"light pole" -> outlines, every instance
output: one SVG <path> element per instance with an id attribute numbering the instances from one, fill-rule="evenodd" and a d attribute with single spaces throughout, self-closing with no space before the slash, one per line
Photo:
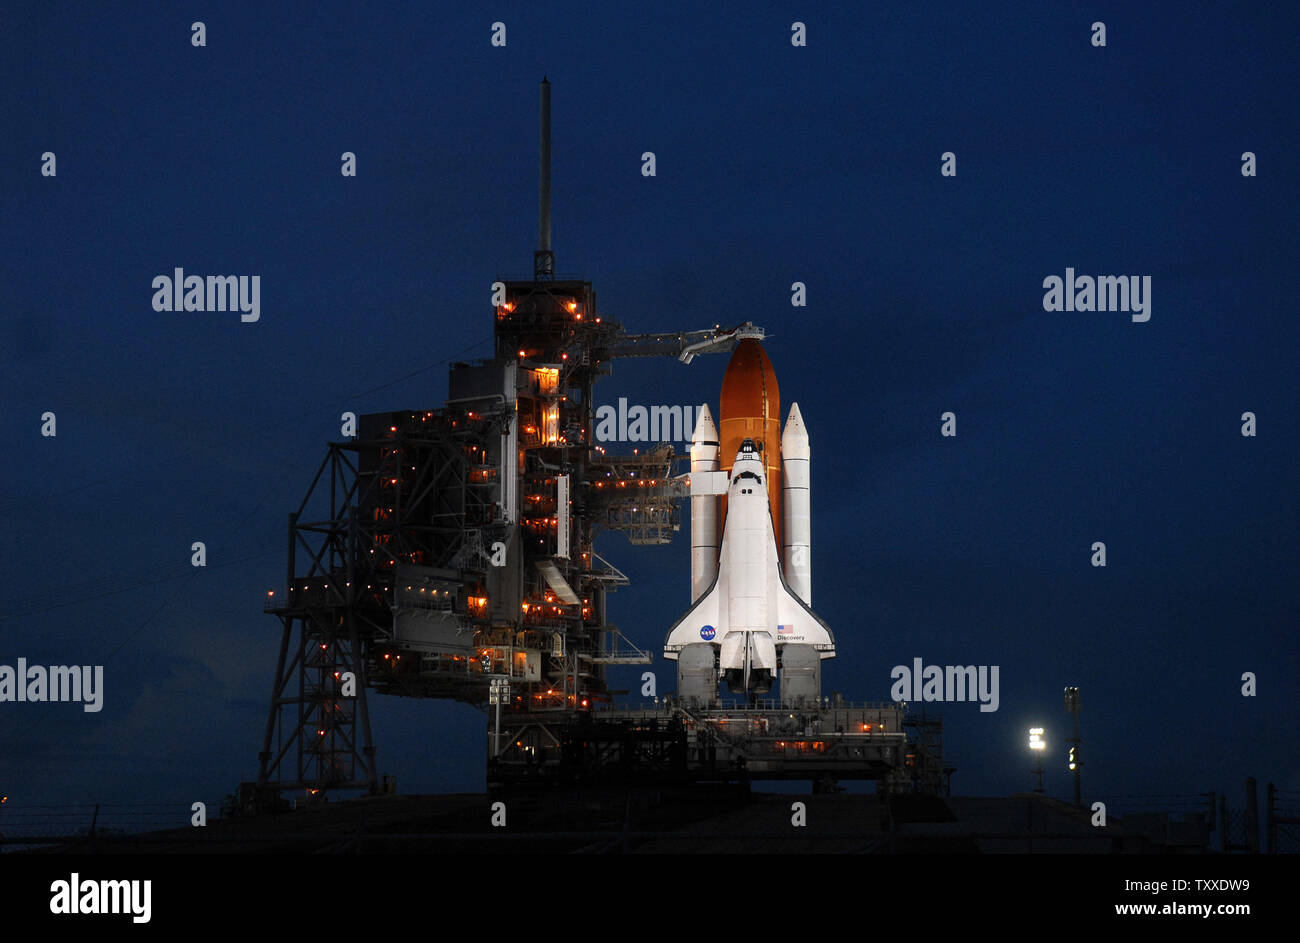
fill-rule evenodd
<path id="1" fill-rule="evenodd" d="M 509 695 L 509 681 L 505 678 L 495 678 L 490 681 L 489 698 L 489 704 L 495 706 L 494 747 L 493 757 L 499 756 L 500 750 L 500 723 L 501 705 L 503 701 L 508 701 Z"/>
<path id="2" fill-rule="evenodd" d="M 1080 768 L 1082 764 L 1080 750 L 1081 741 L 1079 734 L 1080 693 L 1078 686 L 1067 686 L 1064 690 L 1065 709 L 1073 716 L 1073 737 L 1066 741 L 1071 744 L 1068 755 L 1068 769 L 1073 773 L 1073 797 L 1075 806 L 1081 806 L 1081 775 Z"/>
<path id="3" fill-rule="evenodd" d="M 1044 728 L 1040 727 L 1029 728 L 1029 748 L 1036 756 L 1036 765 L 1032 771 L 1037 776 L 1037 785 L 1034 791 L 1040 794 L 1045 791 L 1042 780 L 1044 769 L 1042 760 L 1043 752 L 1046 748 L 1046 743 L 1043 738 Z"/>

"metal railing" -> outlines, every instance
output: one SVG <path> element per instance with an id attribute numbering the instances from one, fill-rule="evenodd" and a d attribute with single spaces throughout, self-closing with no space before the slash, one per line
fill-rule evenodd
<path id="1" fill-rule="evenodd" d="M 0 807 L 0 849 L 10 852 L 40 845 L 86 842 L 91 843 L 101 838 L 117 838 L 162 830 L 191 828 L 194 814 L 193 801 L 182 802 L 36 804 L 27 805 L 15 802 L 12 798 Z M 205 817 L 209 822 L 220 817 L 221 802 L 205 800 Z"/>

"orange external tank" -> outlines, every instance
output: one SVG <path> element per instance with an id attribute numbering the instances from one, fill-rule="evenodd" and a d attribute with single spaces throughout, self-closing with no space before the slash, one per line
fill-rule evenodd
<path id="1" fill-rule="evenodd" d="M 720 470 L 730 472 L 742 443 L 747 438 L 752 439 L 761 451 L 766 472 L 768 496 L 777 548 L 781 547 L 781 516 L 780 397 L 776 376 L 769 359 L 758 340 L 744 339 L 733 351 L 722 381 L 718 429 Z M 725 523 L 727 500 L 724 494 L 721 500 L 719 524 Z"/>

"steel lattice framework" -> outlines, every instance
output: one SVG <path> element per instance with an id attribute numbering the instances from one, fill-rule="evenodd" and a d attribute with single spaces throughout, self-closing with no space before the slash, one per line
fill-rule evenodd
<path id="1" fill-rule="evenodd" d="M 500 430 L 500 415 L 451 426 L 433 413 L 402 414 L 401 426 L 391 426 L 386 437 L 331 444 L 298 509 L 289 516 L 285 597 L 269 600 L 265 608 L 282 621 L 281 641 L 259 765 L 258 788 L 305 790 L 309 795 L 333 789 L 379 790 L 366 690 L 372 687 L 398 694 L 448 696 L 478 704 L 486 701 L 486 685 L 460 670 L 449 673 L 455 677 L 420 681 L 375 671 L 376 651 L 392 641 L 395 579 L 401 565 L 453 561 L 470 574 L 487 566 L 480 548 L 504 530 L 491 522 L 491 501 L 484 493 L 484 473 L 467 458 L 473 443 Z"/>

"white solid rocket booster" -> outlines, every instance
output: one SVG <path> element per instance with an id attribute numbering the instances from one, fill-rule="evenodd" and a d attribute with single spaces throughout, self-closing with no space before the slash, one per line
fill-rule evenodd
<path id="1" fill-rule="evenodd" d="M 718 560 L 718 498 L 714 495 L 705 494 L 691 497 L 691 600 L 693 604 L 712 585 L 717 574 Z M 693 476 L 717 471 L 719 467 L 719 439 L 717 430 L 707 405 L 701 405 L 690 449 L 690 469 Z"/>
<path id="2" fill-rule="evenodd" d="M 783 574 L 789 589 L 806 604 L 811 606 L 810 483 L 810 447 L 808 434 L 796 402 L 791 407 L 781 439 L 782 475 L 783 494 L 782 499 Z"/>

